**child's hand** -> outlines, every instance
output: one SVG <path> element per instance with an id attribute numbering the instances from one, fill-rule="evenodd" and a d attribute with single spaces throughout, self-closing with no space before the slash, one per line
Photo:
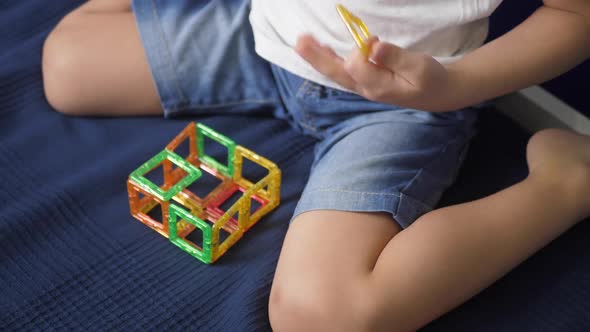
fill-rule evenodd
<path id="1" fill-rule="evenodd" d="M 296 46 L 297 53 L 313 66 L 318 71 L 338 84 L 365 97 L 370 100 L 406 107 L 425 110 L 440 110 L 445 101 L 449 84 L 449 75 L 446 68 L 429 55 L 411 52 L 391 44 L 380 41 L 376 38 L 372 38 L 368 41 L 371 49 L 368 59 L 357 48 L 345 59 L 338 56 L 331 48 L 321 45 L 312 37 L 308 35 L 300 37 Z"/>

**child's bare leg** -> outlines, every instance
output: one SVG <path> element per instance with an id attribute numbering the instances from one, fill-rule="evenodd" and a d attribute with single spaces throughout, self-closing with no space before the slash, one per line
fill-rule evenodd
<path id="1" fill-rule="evenodd" d="M 270 298 L 269 314 L 273 329 L 281 331 L 319 330 L 349 331 L 408 331 L 415 330 L 473 296 L 590 213 L 590 138 L 563 131 L 551 130 L 534 135 L 527 149 L 530 174 L 524 181 L 488 197 L 472 202 L 436 210 L 421 217 L 402 233 L 387 215 L 324 211 L 307 212 L 298 216 L 289 229 L 280 257 Z"/>
<path id="2" fill-rule="evenodd" d="M 67 15 L 49 35 L 43 48 L 43 74 L 46 98 L 54 108 L 64 113 L 80 115 L 124 115 L 157 114 L 162 113 L 157 92 L 150 72 L 133 15 L 130 9 L 131 0 L 91 0 Z"/>

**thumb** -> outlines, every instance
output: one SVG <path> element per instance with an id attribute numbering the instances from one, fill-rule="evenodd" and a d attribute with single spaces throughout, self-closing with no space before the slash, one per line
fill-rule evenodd
<path id="1" fill-rule="evenodd" d="M 404 71 L 410 65 L 413 58 L 410 52 L 396 45 L 389 43 L 378 41 L 372 45 L 369 57 L 370 60 L 379 65 L 389 69 L 394 72 Z"/>

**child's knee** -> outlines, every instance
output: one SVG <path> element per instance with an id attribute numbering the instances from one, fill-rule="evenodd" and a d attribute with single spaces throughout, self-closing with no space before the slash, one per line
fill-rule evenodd
<path id="1" fill-rule="evenodd" d="M 68 114 L 76 114 L 80 107 L 79 98 L 79 92 L 77 86 L 83 78 L 84 74 L 83 62 L 84 58 L 83 40 L 80 39 L 81 35 L 77 30 L 75 19 L 67 15 L 50 34 L 45 41 L 42 54 L 42 72 L 45 95 L 50 105 L 55 109 L 60 112 Z"/>
<path id="2" fill-rule="evenodd" d="M 272 289 L 269 302 L 269 317 L 271 325 L 274 331 L 325 331 L 329 330 L 348 331 L 371 331 L 375 325 L 376 311 L 372 310 L 372 306 L 361 296 L 350 296 L 349 292 L 336 289 L 336 287 L 313 287 L 314 282 L 306 283 L 288 281 L 279 285 L 275 282 Z"/>
<path id="3" fill-rule="evenodd" d="M 281 332 L 290 331 L 317 331 L 324 330 L 331 325 L 335 326 L 334 317 L 331 317 L 329 312 L 333 304 L 325 303 L 325 297 L 321 291 L 308 293 L 310 292 L 294 285 L 285 285 L 277 286 L 275 283 L 271 292 L 269 303 L 269 318 L 273 331 Z"/>

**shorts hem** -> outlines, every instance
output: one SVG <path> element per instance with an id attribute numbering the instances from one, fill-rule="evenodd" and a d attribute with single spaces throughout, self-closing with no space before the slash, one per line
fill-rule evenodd
<path id="1" fill-rule="evenodd" d="M 368 192 L 334 189 L 318 189 L 310 191 L 305 191 L 298 203 L 292 218 L 291 222 L 299 215 L 305 212 L 321 210 L 333 210 L 351 212 L 371 212 L 376 213 L 380 212 L 390 214 L 399 225 L 403 228 L 409 227 L 411 223 L 423 214 L 433 209 L 432 208 L 413 198 L 402 193 L 388 193 Z"/>

